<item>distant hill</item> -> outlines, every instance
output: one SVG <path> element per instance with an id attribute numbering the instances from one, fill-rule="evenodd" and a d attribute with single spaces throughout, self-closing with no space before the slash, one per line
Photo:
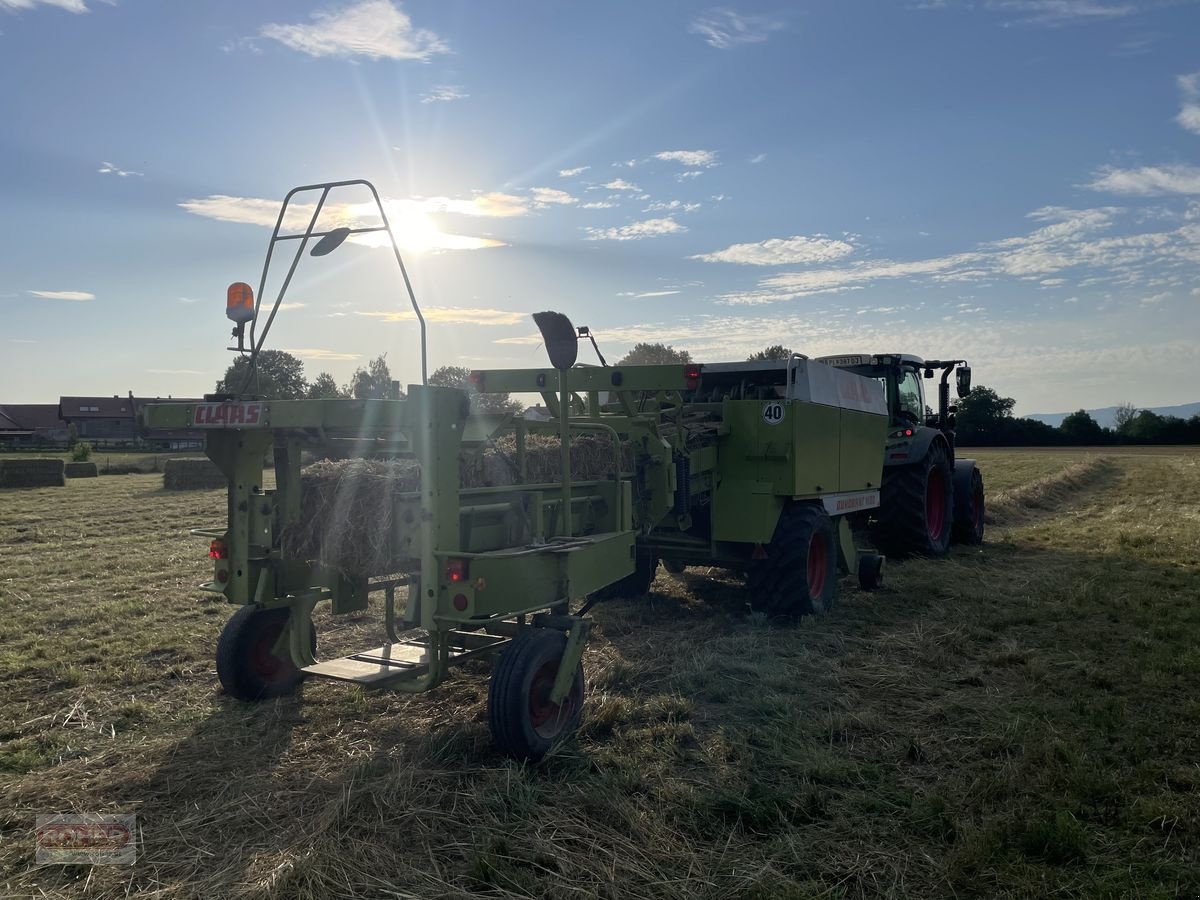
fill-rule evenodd
<path id="1" fill-rule="evenodd" d="M 1188 419 L 1194 415 L 1200 415 L 1200 401 L 1186 404 L 1172 406 L 1148 408 L 1151 412 L 1164 416 L 1172 416 L 1183 419 Z M 1100 426 L 1107 428 L 1115 427 L 1116 406 L 1086 410 Z M 1032 414 L 1026 417 L 1041 421 L 1054 427 L 1058 427 L 1069 413 L 1054 413 L 1052 414 Z"/>

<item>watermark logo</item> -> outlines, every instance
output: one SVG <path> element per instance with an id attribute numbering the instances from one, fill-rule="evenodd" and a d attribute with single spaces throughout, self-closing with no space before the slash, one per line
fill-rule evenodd
<path id="1" fill-rule="evenodd" d="M 38 815 L 35 822 L 35 861 L 39 864 L 93 865 L 110 864 L 133 864 L 136 859 L 136 816 L 121 815 L 77 813 L 61 815 Z"/>

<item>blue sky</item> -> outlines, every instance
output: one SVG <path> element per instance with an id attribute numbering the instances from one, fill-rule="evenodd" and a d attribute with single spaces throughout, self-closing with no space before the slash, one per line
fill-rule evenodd
<path id="1" fill-rule="evenodd" d="M 539 366 L 545 360 L 527 313 L 552 307 L 593 328 L 611 361 L 638 340 L 665 340 L 709 361 L 736 359 L 774 342 L 808 354 L 898 350 L 930 356 L 966 355 L 978 381 L 1017 398 L 1019 413 L 1132 403 L 1147 406 L 1200 400 L 1200 4 L 1183 0 L 949 0 L 710 5 L 662 0 L 652 3 L 295 2 L 0 0 L 0 314 L 0 401 L 48 402 L 65 393 L 196 394 L 209 389 L 229 360 L 223 291 L 232 280 L 256 282 L 279 200 L 295 184 L 360 176 L 375 181 L 386 201 L 430 325 L 430 365 Z M 306 259 L 267 345 L 298 353 L 311 377 L 326 369 L 340 380 L 383 351 L 399 378 L 418 380 L 417 335 L 388 252 L 350 243 L 325 259 Z M 368 223 L 362 195 L 337 197 L 328 221 Z"/>

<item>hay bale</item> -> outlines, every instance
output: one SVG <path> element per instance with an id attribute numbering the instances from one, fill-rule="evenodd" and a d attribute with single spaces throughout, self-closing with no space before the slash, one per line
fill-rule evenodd
<path id="1" fill-rule="evenodd" d="M 392 524 L 396 516 L 419 512 L 419 500 L 404 500 L 401 495 L 420 490 L 420 469 L 414 460 L 323 460 L 301 470 L 301 520 L 285 529 L 282 538 L 283 549 L 289 556 L 316 561 L 352 574 L 381 575 L 409 570 L 415 561 L 393 545 Z M 458 460 L 461 487 L 505 486 L 517 483 L 515 440 L 510 436 L 479 452 L 463 452 Z M 572 441 L 572 475 L 576 481 L 611 477 L 616 463 L 611 441 L 585 436 Z M 529 436 L 526 443 L 526 483 L 556 482 L 560 476 L 560 441 L 555 437 Z M 622 469 L 632 469 L 632 448 L 624 446 Z"/>
<path id="2" fill-rule="evenodd" d="M 0 487 L 28 487 L 65 486 L 65 462 L 60 459 L 39 458 L 5 459 L 0 466 Z"/>
<path id="3" fill-rule="evenodd" d="M 226 477 L 212 461 L 206 458 L 176 458 L 167 460 L 163 470 L 163 487 L 168 490 L 198 490 L 224 488 L 228 483 Z"/>
<path id="4" fill-rule="evenodd" d="M 65 476 L 68 478 L 93 478 L 98 476 L 98 468 L 96 463 L 92 462 L 69 462 L 65 464 Z"/>

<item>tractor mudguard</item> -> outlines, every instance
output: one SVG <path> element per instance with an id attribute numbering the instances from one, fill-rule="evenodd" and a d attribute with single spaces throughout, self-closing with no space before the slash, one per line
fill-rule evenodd
<path id="1" fill-rule="evenodd" d="M 948 455 L 950 455 L 949 446 L 941 432 L 937 429 L 926 426 L 914 428 L 914 434 L 908 445 L 906 458 L 902 460 L 892 460 L 890 451 L 885 457 L 885 466 L 902 466 L 916 463 L 924 459 L 928 453 L 932 444 L 936 439 L 941 441 Z"/>
<path id="2" fill-rule="evenodd" d="M 970 518 L 970 511 L 969 506 L 972 496 L 972 475 L 976 467 L 976 461 L 972 459 L 964 459 L 960 458 L 955 460 L 953 476 L 954 521 L 963 521 Z"/>

